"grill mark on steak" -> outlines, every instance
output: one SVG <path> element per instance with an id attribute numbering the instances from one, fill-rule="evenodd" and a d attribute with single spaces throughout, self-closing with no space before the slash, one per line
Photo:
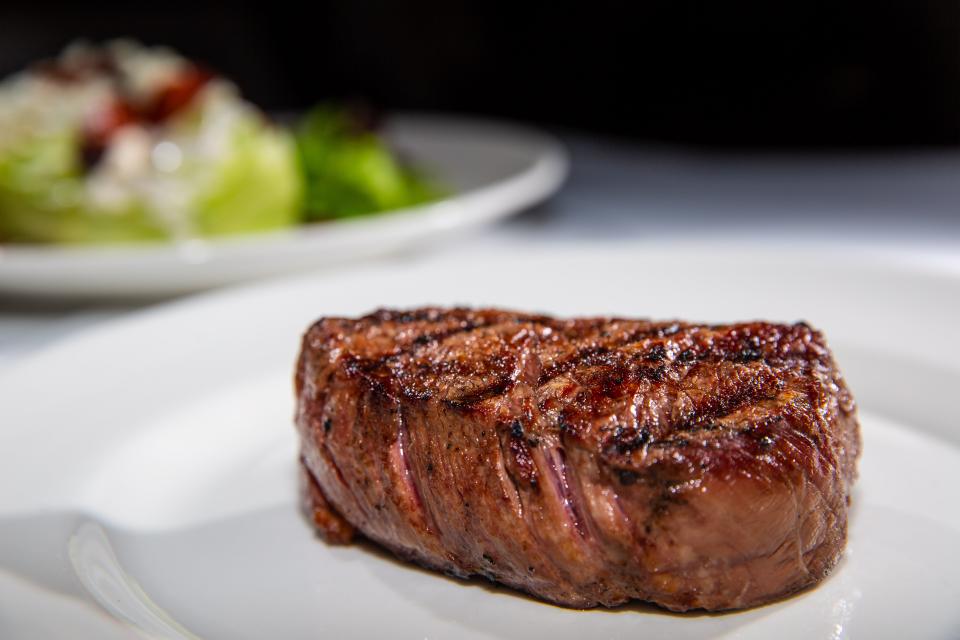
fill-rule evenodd
<path id="1" fill-rule="evenodd" d="M 772 398 L 783 389 L 784 383 L 765 367 L 756 370 L 757 376 L 751 378 L 731 393 L 711 397 L 701 404 L 694 403 L 692 412 L 680 423 L 671 425 L 671 431 L 688 432 L 712 423 L 726 416 L 747 404 L 752 404 L 759 400 Z M 694 367 L 704 366 L 701 362 Z"/>
<path id="2" fill-rule="evenodd" d="M 538 381 L 538 385 L 541 386 L 550 382 L 554 379 L 580 366 L 605 363 L 605 358 L 610 352 L 610 348 L 606 345 L 594 345 L 580 350 L 572 357 L 554 364 L 543 372 L 542 376 Z"/>
<path id="3" fill-rule="evenodd" d="M 352 358 L 345 360 L 345 366 L 349 372 L 365 380 L 372 389 L 394 398 L 400 395 L 411 399 L 428 400 L 433 394 L 418 392 L 406 384 L 390 385 L 391 364 L 415 358 L 423 349 L 432 344 L 442 347 L 452 338 L 459 335 L 473 333 L 503 324 L 498 317 L 485 321 L 471 321 L 463 320 L 459 325 L 440 331 L 423 335 L 413 340 L 404 347 L 395 349 L 374 359 Z M 517 381 L 518 369 L 515 362 L 506 361 L 501 368 L 509 370 L 509 374 L 501 375 L 485 386 L 454 398 L 446 398 L 442 400 L 450 407 L 462 410 L 469 410 L 489 399 L 508 392 Z M 434 367 L 456 370 L 456 363 L 435 363 Z"/>
<path id="4" fill-rule="evenodd" d="M 478 329 L 490 326 L 490 324 L 485 322 L 476 323 L 469 321 L 464 321 L 459 325 L 440 331 L 421 335 L 414 339 L 411 346 L 415 348 L 424 345 L 434 342 L 442 342 L 453 336 L 464 333 L 471 333 Z M 403 353 L 410 354 L 414 349 L 410 349 Z"/>
<path id="5" fill-rule="evenodd" d="M 432 343 L 442 343 L 455 336 L 466 333 L 471 333 L 492 326 L 493 321 L 479 321 L 461 320 L 460 322 L 450 327 L 418 336 L 405 346 L 382 356 L 368 365 L 372 369 L 382 368 L 390 362 L 406 357 L 414 356 L 418 350 Z"/>
<path id="6" fill-rule="evenodd" d="M 356 320 L 332 319 L 316 322 L 305 337 L 295 379 L 304 458 L 309 471 L 346 523 L 402 556 L 454 575 L 480 574 L 557 603 L 585 607 L 643 598 L 675 610 L 750 606 L 791 593 L 823 577 L 838 559 L 845 537 L 847 508 L 859 445 L 854 403 L 820 335 L 805 325 L 745 324 L 717 326 L 610 319 L 561 320 L 500 311 L 420 309 L 411 311 L 379 311 Z M 395 474 L 381 473 L 368 487 L 364 462 L 384 466 L 395 445 Z M 391 500 L 373 516 L 368 514 L 383 493 Z M 330 415 L 317 413 L 329 403 Z"/>
<path id="7" fill-rule="evenodd" d="M 477 405 L 485 401 L 508 392 L 516 383 L 516 374 L 502 377 L 491 384 L 476 391 L 464 395 L 454 399 L 445 399 L 444 403 L 450 407 L 460 410 L 465 410 L 473 408 Z"/>
<path id="8" fill-rule="evenodd" d="M 681 324 L 673 323 L 666 327 L 655 326 L 633 331 L 615 341 L 589 345 L 578 350 L 573 356 L 555 363 L 546 369 L 538 382 L 541 386 L 573 369 L 594 364 L 614 364 L 617 357 L 623 356 L 618 351 L 638 344 L 652 338 L 660 339 L 674 335 L 680 331 Z M 669 364 L 674 368 L 708 358 L 714 361 L 747 362 L 758 360 L 763 357 L 759 337 L 748 335 L 734 343 L 713 345 L 704 353 L 698 353 L 696 349 L 690 347 L 678 351 L 675 358 L 669 360 Z M 651 345 L 651 349 L 641 357 L 650 362 L 658 362 L 667 360 L 667 351 L 663 343 Z"/>
<path id="9" fill-rule="evenodd" d="M 555 378 L 581 366 L 593 364 L 601 364 L 605 362 L 604 358 L 617 350 L 653 337 L 664 337 L 664 327 L 653 327 L 631 332 L 619 340 L 609 343 L 604 343 L 597 345 L 591 345 L 580 349 L 571 357 L 556 363 L 544 371 L 537 384 L 541 386 L 549 382 Z"/>

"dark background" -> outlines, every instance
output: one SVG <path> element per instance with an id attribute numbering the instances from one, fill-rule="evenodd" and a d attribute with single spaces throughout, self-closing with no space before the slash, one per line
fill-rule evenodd
<path id="1" fill-rule="evenodd" d="M 500 3 L 475 0 L 348 1 L 311 3 L 308 9 L 285 3 L 239 6 L 174 2 L 76 5 L 39 0 L 34 2 L 5 2 L 0 9 L 0 73 L 7 74 L 40 57 L 51 56 L 76 37 L 100 39 L 129 34 L 151 44 L 168 44 L 235 79 L 249 98 L 268 109 L 303 108 L 322 98 L 362 98 L 387 109 L 425 109 L 491 114 L 557 127 L 655 141 L 679 142 L 712 147 L 851 147 L 960 145 L 960 1 L 805 2 L 740 4 L 725 2 L 530 2 Z"/>

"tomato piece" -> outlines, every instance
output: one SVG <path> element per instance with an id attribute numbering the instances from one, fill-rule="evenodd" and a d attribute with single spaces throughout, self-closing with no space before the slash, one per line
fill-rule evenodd
<path id="1" fill-rule="evenodd" d="M 166 86 L 160 89 L 143 111 L 143 116 L 145 120 L 156 123 L 164 121 L 190 104 L 190 103 L 213 76 L 210 72 L 196 67 L 192 67 Z"/>

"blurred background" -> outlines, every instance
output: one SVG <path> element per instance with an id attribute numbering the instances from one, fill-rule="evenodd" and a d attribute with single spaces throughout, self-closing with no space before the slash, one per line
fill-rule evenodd
<path id="1" fill-rule="evenodd" d="M 960 266 L 960 3 L 952 1 L 732 3 L 652 2 L 506 3 L 475 0 L 330 1 L 246 4 L 179 2 L 78 4 L 45 0 L 11 0 L 0 5 L 0 77 L 56 55 L 77 40 L 101 43 L 120 36 L 170 48 L 237 83 L 244 97 L 269 113 L 301 113 L 319 103 L 366 104 L 385 113 L 415 111 L 488 117 L 529 125 L 555 135 L 570 153 L 570 179 L 548 202 L 451 243 L 431 243 L 431 252 L 585 241 L 688 242 L 848 247 L 902 251 L 912 258 Z M 37 316 L 0 297 L 0 311 L 34 325 Z M 0 338 L 9 350 L 19 338 Z"/>
<path id="2" fill-rule="evenodd" d="M 236 80 L 247 97 L 268 110 L 300 109 L 326 98 L 362 98 L 381 108 L 477 113 L 521 120 L 571 131 L 712 148 L 802 149 L 949 146 L 960 144 L 960 3 L 951 0 L 757 3 L 632 2 L 494 2 L 475 0 L 351 1 L 236 5 L 225 3 L 81 3 L 11 0 L 0 7 L 0 74 L 6 75 L 41 57 L 53 56 L 80 35 L 97 41 L 121 35 L 133 36 L 149 44 L 166 44 Z"/>

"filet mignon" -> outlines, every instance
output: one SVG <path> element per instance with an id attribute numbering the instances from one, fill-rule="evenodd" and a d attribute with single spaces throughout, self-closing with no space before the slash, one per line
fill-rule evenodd
<path id="1" fill-rule="evenodd" d="M 414 562 L 458 576 L 481 575 L 552 602 L 575 607 L 612 606 L 637 598 L 674 610 L 746 608 L 798 591 L 823 579 L 840 558 L 846 540 L 847 512 L 860 444 L 855 404 L 820 333 L 802 323 L 790 325 L 755 322 L 720 326 L 607 318 L 561 319 L 507 311 L 427 308 L 406 311 L 382 310 L 358 319 L 324 318 L 305 334 L 296 372 L 297 424 L 301 438 L 304 506 L 322 536 L 332 543 L 346 543 L 357 533 Z"/>

